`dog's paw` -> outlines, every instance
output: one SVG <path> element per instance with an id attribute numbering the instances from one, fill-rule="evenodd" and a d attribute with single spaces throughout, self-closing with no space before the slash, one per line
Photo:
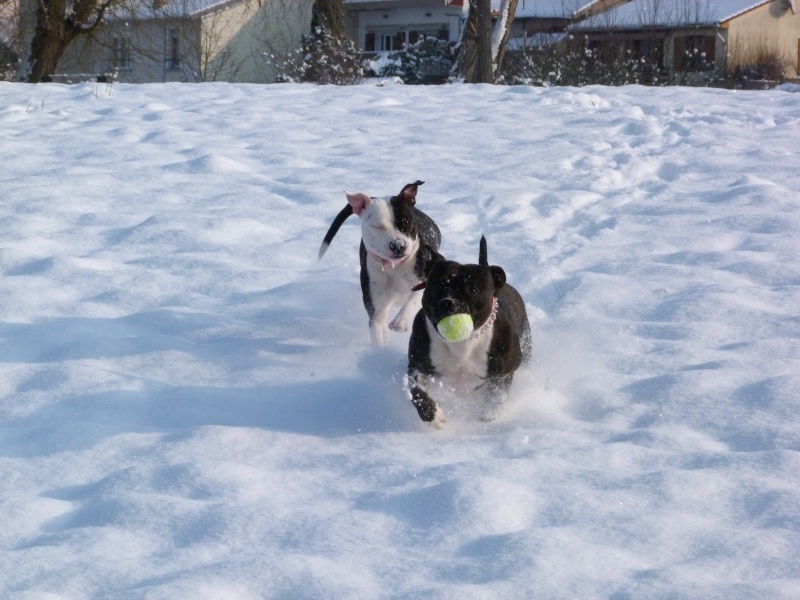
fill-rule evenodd
<path id="1" fill-rule="evenodd" d="M 398 332 L 405 332 L 409 330 L 409 325 L 407 320 L 398 316 L 389 323 L 389 329 Z"/>
<path id="2" fill-rule="evenodd" d="M 444 411 L 437 404 L 435 414 L 433 420 L 428 423 L 434 429 L 439 430 L 443 429 L 444 425 L 446 422 L 446 417 Z"/>
<path id="3" fill-rule="evenodd" d="M 483 408 L 478 418 L 483 422 L 491 422 L 496 420 L 500 416 L 502 409 L 502 402 L 488 402 Z"/>
<path id="4" fill-rule="evenodd" d="M 446 421 L 445 413 L 433 399 L 428 396 L 427 392 L 418 386 L 413 386 L 410 391 L 412 403 L 416 409 L 422 421 L 428 424 L 435 429 L 441 429 Z"/>

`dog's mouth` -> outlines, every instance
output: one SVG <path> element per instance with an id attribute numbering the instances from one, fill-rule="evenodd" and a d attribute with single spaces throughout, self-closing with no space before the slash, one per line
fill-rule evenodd
<path id="1" fill-rule="evenodd" d="M 367 250 L 367 254 L 373 259 L 380 263 L 383 269 L 393 269 L 400 264 L 406 260 L 410 255 L 403 255 L 399 257 L 390 258 L 385 258 L 374 252 Z"/>
<path id="2" fill-rule="evenodd" d="M 495 298 L 493 296 L 492 301 L 491 311 L 488 318 L 483 323 L 475 324 L 471 314 L 466 312 L 454 312 L 457 308 L 453 307 L 453 309 L 443 316 L 437 315 L 438 318 L 432 319 L 429 312 L 429 319 L 435 324 L 435 328 L 439 336 L 448 343 L 457 343 L 480 337 L 484 332 L 490 329 L 496 318 L 498 306 Z"/>

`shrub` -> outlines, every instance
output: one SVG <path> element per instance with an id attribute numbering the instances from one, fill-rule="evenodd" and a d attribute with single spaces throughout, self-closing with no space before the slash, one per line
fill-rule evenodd
<path id="1" fill-rule="evenodd" d="M 442 83 L 447 80 L 453 61 L 452 49 L 449 42 L 432 37 L 428 37 L 413 44 L 407 45 L 400 51 L 392 52 L 378 60 L 373 62 L 373 73 L 378 76 L 385 77 L 399 76 L 405 84 L 419 84 Z"/>
<path id="2" fill-rule="evenodd" d="M 642 84 L 660 84 L 662 80 L 661 68 L 656 58 L 637 56 L 623 44 L 600 47 L 591 47 L 587 38 L 580 39 L 569 35 L 558 36 L 548 35 L 534 38 L 530 44 L 521 49 L 510 48 L 506 55 L 498 82 L 510 84 L 522 84 L 542 86 L 582 86 L 594 84 L 609 85 Z"/>
<path id="3" fill-rule="evenodd" d="M 352 41 L 345 36 L 334 35 L 322 26 L 316 26 L 311 34 L 302 38 L 302 47 L 280 65 L 275 64 L 279 74 L 278 81 L 287 82 L 314 82 L 320 84 L 351 85 L 360 83 L 363 79 L 364 61 Z"/>
<path id="4" fill-rule="evenodd" d="M 0 42 L 0 81 L 14 81 L 19 63 L 19 57 L 12 49 Z"/>
<path id="5" fill-rule="evenodd" d="M 736 81 L 783 81 L 786 72 L 792 65 L 792 59 L 770 45 L 765 39 L 744 39 L 737 42 L 735 46 L 730 49 L 727 72 L 729 79 Z"/>

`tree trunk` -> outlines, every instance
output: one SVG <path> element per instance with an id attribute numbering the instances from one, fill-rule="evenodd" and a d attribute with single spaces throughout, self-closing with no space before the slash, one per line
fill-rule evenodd
<path id="1" fill-rule="evenodd" d="M 27 81 L 31 83 L 41 82 L 44 77 L 51 75 L 55 71 L 59 61 L 70 41 L 64 16 L 66 9 L 65 3 L 61 0 L 51 0 L 47 2 L 40 2 L 37 10 L 36 23 L 29 56 Z"/>
<path id="2" fill-rule="evenodd" d="M 469 83 L 494 83 L 494 77 L 492 65 L 492 32 L 491 5 L 490 0 L 476 0 L 476 59 L 477 63 Z"/>
<path id="3" fill-rule="evenodd" d="M 55 72 L 59 62 L 70 43 L 82 35 L 91 35 L 102 20 L 106 10 L 114 3 L 119 3 L 123 0 L 107 0 L 101 3 L 94 0 L 78 0 L 71 2 L 67 0 L 39 0 L 36 17 L 36 23 L 28 60 L 26 80 L 31 83 L 38 83 Z"/>
<path id="4" fill-rule="evenodd" d="M 497 78 L 502 67 L 506 49 L 516 11 L 518 0 L 507 0 L 501 4 L 501 11 L 500 20 L 495 27 L 492 36 L 492 41 L 494 49 L 492 58 L 495 79 Z"/>
<path id="5" fill-rule="evenodd" d="M 501 65 L 515 12 L 518 0 L 503 0 L 497 22 L 492 29 L 490 9 L 490 0 L 471 0 L 467 20 L 463 29 L 456 56 L 450 76 L 450 81 L 461 80 L 467 83 L 493 83 Z"/>
<path id="6" fill-rule="evenodd" d="M 457 49 L 457 51 L 449 77 L 450 81 L 456 81 L 461 80 L 468 83 L 471 80 L 476 61 L 477 51 L 477 40 L 476 13 L 474 9 L 474 5 L 470 2 L 468 16 L 463 28 Z"/>

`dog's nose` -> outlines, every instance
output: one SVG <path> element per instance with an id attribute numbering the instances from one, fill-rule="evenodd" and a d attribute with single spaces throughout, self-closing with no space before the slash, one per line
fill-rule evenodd
<path id="1" fill-rule="evenodd" d="M 439 308 L 443 313 L 451 314 L 455 311 L 456 307 L 455 301 L 451 298 L 444 298 L 439 301 Z"/>
<path id="2" fill-rule="evenodd" d="M 405 251 L 406 245 L 404 241 L 399 239 L 394 239 L 389 243 L 389 247 L 390 251 L 394 254 L 394 256 L 398 257 L 403 255 Z"/>

